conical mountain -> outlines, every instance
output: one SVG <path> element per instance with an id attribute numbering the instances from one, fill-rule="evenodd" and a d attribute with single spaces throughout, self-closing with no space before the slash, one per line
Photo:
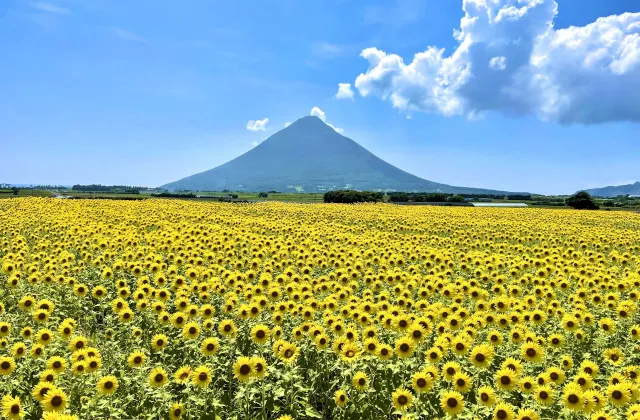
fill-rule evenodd
<path id="1" fill-rule="evenodd" d="M 273 135 L 248 152 L 220 166 L 159 187 L 170 190 L 218 191 L 226 189 L 234 191 L 296 191 L 315 192 L 335 189 L 382 190 L 463 193 L 502 193 L 498 191 L 451 186 L 426 180 L 406 172 L 382 160 L 354 141 L 338 133 L 316 116 L 308 116 L 300 119 Z"/>

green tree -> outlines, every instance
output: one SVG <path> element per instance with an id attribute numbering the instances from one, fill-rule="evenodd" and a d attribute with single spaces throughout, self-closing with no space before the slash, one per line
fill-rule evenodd
<path id="1" fill-rule="evenodd" d="M 13 194 L 14 195 L 18 195 L 19 191 L 20 190 L 16 187 L 12 187 L 11 190 Z"/>
<path id="2" fill-rule="evenodd" d="M 465 200 L 462 196 L 458 195 L 455 195 L 448 197 L 447 201 L 449 202 L 453 202 L 460 203 L 465 201 Z"/>
<path id="3" fill-rule="evenodd" d="M 589 193 L 585 191 L 580 191 L 566 199 L 566 204 L 571 207 L 575 209 L 582 210 L 596 210 L 600 208 L 595 202 Z"/>

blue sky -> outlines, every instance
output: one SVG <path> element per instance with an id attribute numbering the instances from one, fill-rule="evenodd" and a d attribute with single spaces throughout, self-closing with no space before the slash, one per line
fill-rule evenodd
<path id="1" fill-rule="evenodd" d="M 546 193 L 573 193 L 576 189 L 640 181 L 640 12 L 640 3 L 634 0 L 585 1 L 579 0 L 498 0 L 491 10 L 482 0 L 462 0 L 325 0 L 317 3 L 298 0 L 213 1 L 123 0 L 65 0 L 35 1 L 4 0 L 0 5 L 0 182 L 64 184 L 91 183 L 157 186 L 224 163 L 318 106 L 328 122 L 388 162 L 426 179 L 456 185 Z M 337 98 L 338 83 L 349 83 L 348 94 Z M 488 13 L 493 20 L 482 23 Z M 470 19 L 461 26 L 465 13 Z"/>

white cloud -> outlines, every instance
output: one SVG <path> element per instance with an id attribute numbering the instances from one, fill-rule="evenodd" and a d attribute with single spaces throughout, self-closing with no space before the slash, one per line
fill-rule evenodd
<path id="1" fill-rule="evenodd" d="M 338 91 L 335 96 L 338 99 L 353 99 L 354 97 L 354 93 L 351 87 L 351 83 L 339 83 L 338 87 Z"/>
<path id="2" fill-rule="evenodd" d="M 345 53 L 343 46 L 326 42 L 317 42 L 312 45 L 312 54 L 317 58 L 325 60 L 329 60 L 337 58 Z"/>
<path id="3" fill-rule="evenodd" d="M 322 121 L 326 122 L 326 117 L 325 113 L 321 109 L 317 107 L 313 107 L 310 113 L 311 116 L 315 116 L 319 117 Z"/>
<path id="4" fill-rule="evenodd" d="M 253 132 L 257 132 L 259 131 L 263 132 L 268 128 L 267 126 L 269 122 L 269 118 L 265 118 L 261 120 L 249 120 L 246 126 L 246 129 Z"/>
<path id="5" fill-rule="evenodd" d="M 44 2 L 35 2 L 30 4 L 30 6 L 40 11 L 49 13 L 62 14 L 70 14 L 70 10 L 65 8 L 60 7 L 50 3 Z"/>
<path id="6" fill-rule="evenodd" d="M 313 107 L 310 113 L 311 116 L 315 116 L 319 118 L 326 124 L 340 134 L 344 134 L 344 129 L 342 128 L 337 127 L 327 121 L 326 115 L 324 111 L 323 111 L 318 107 Z"/>
<path id="7" fill-rule="evenodd" d="M 490 68 L 496 70 L 505 70 L 507 65 L 506 61 L 506 57 L 502 56 L 497 56 L 490 59 L 489 66 Z"/>
<path id="8" fill-rule="evenodd" d="M 291 125 L 293 123 L 289 122 L 285 122 L 284 125 L 285 128 Z"/>
<path id="9" fill-rule="evenodd" d="M 534 115 L 542 119 L 567 123 L 600 123 L 610 121 L 640 121 L 640 13 L 628 13 L 601 18 L 586 26 L 554 29 L 553 24 L 558 8 L 556 0 L 463 0 L 464 17 L 454 35 L 459 44 L 448 57 L 443 49 L 431 47 L 416 54 L 408 64 L 398 55 L 371 48 L 362 51 L 361 56 L 369 62 L 369 68 L 355 79 L 355 87 L 362 96 L 378 96 L 400 110 L 439 113 L 446 116 L 463 115 L 475 119 L 491 111 L 514 115 Z"/>
<path id="10" fill-rule="evenodd" d="M 260 142 L 256 140 L 257 141 L 254 141 L 250 144 L 254 147 L 256 147 L 259 143 L 260 145 Z"/>
<path id="11" fill-rule="evenodd" d="M 112 33 L 117 37 L 124 40 L 134 42 L 140 43 L 147 42 L 145 38 L 139 35 L 129 31 L 122 28 L 112 28 Z"/>

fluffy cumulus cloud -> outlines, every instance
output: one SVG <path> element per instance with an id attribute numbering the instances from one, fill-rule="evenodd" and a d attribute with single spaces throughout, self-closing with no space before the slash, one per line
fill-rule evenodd
<path id="1" fill-rule="evenodd" d="M 629 13 L 600 18 L 587 26 L 556 29 L 552 25 L 559 8 L 556 0 L 463 0 L 463 16 L 458 29 L 453 32 L 459 46 L 448 56 L 442 48 L 430 47 L 414 56 L 408 64 L 398 55 L 371 48 L 362 51 L 361 56 L 370 63 L 367 71 L 356 78 L 355 87 L 362 96 L 376 96 L 391 102 L 399 110 L 440 113 L 446 116 L 464 115 L 470 118 L 478 118 L 490 111 L 513 115 L 535 115 L 542 119 L 569 124 L 576 123 L 592 124 L 613 121 L 640 121 L 640 13 Z"/>
<path id="2" fill-rule="evenodd" d="M 335 126 L 327 121 L 327 120 L 325 112 L 318 107 L 313 107 L 310 113 L 311 116 L 315 116 L 319 118 L 326 124 L 332 128 L 337 132 L 341 134 L 345 133 L 344 132 L 344 129 Z"/>
<path id="3" fill-rule="evenodd" d="M 253 132 L 257 132 L 259 131 L 263 132 L 268 128 L 267 126 L 269 122 L 269 118 L 265 118 L 261 120 L 249 120 L 246 126 L 246 129 Z"/>
<path id="4" fill-rule="evenodd" d="M 335 96 L 338 99 L 353 99 L 354 97 L 354 93 L 351 87 L 351 83 L 339 83 L 338 87 L 338 91 Z"/>

